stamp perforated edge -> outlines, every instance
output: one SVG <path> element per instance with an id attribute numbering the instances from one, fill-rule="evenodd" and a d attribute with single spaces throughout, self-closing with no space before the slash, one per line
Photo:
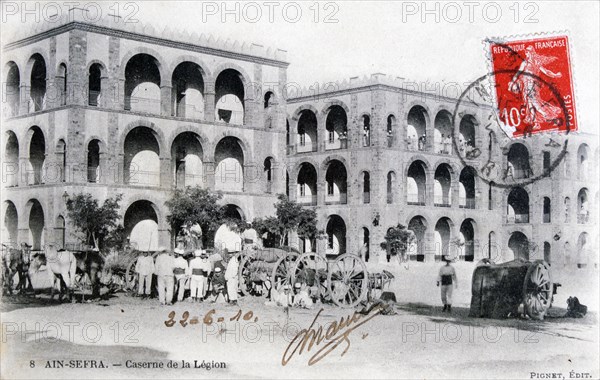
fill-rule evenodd
<path id="1" fill-rule="evenodd" d="M 482 40 L 482 44 L 487 68 L 489 73 L 493 73 L 493 66 L 490 47 L 490 43 L 508 43 L 513 41 L 517 41 L 521 39 L 531 39 L 548 38 L 566 36 L 568 43 L 568 49 L 569 65 L 574 102 L 576 106 L 577 130 L 566 133 L 554 130 L 552 131 L 544 131 L 539 135 L 550 136 L 563 136 L 572 134 L 577 135 L 581 133 L 580 123 L 581 119 L 579 116 L 581 112 L 580 104 L 578 98 L 577 84 L 575 77 L 575 56 L 571 34 L 569 29 L 561 30 L 547 32 L 539 32 L 520 34 L 513 34 L 505 36 L 499 36 L 487 37 Z M 494 103 L 492 106 L 494 112 L 498 112 L 497 106 L 498 102 L 495 90 L 492 93 Z M 514 137 L 510 136 L 512 140 L 526 138 L 525 136 Z M 492 80 L 495 87 L 495 76 Z"/>

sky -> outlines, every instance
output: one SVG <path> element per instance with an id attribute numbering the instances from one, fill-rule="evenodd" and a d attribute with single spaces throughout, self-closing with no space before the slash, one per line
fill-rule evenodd
<path id="1" fill-rule="evenodd" d="M 482 41 L 486 38 L 567 30 L 571 39 L 571 55 L 580 130 L 598 134 L 599 122 L 600 87 L 598 82 L 600 51 L 599 3 L 595 1 L 544 2 L 532 1 L 517 2 L 459 1 L 453 2 L 389 1 L 282 2 L 265 0 L 253 2 L 189 1 L 104 2 L 99 4 L 104 13 L 119 11 L 121 16 L 151 24 L 158 30 L 168 26 L 227 39 L 251 42 L 287 50 L 288 80 L 305 86 L 378 73 L 401 77 L 416 83 L 422 83 L 428 80 L 432 83 L 450 82 L 467 83 L 487 73 L 489 66 Z M 20 26 L 21 17 L 4 14 L 3 31 Z"/>

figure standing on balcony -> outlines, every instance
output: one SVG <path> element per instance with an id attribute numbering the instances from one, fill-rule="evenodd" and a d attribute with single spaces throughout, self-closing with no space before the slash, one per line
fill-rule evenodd
<path id="1" fill-rule="evenodd" d="M 510 177 L 514 182 L 514 166 L 510 161 L 507 163 L 507 167 L 504 179 L 507 179 L 510 175 Z"/>
<path id="2" fill-rule="evenodd" d="M 444 153 L 447 154 L 451 154 L 451 143 L 452 143 L 450 135 L 448 135 L 444 138 L 443 142 L 444 148 Z"/>
<path id="3" fill-rule="evenodd" d="M 424 149 L 426 142 L 426 135 L 424 134 L 420 136 L 418 140 L 418 148 L 420 151 L 424 150 Z"/>

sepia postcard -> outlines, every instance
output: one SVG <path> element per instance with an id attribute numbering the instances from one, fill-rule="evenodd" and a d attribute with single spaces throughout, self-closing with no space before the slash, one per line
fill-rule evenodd
<path id="1" fill-rule="evenodd" d="M 600 3 L 591 1 L 8 1 L 0 1 L 1 146 L 0 379 L 145 379 L 149 378 L 304 379 L 600 379 L 599 268 Z"/>

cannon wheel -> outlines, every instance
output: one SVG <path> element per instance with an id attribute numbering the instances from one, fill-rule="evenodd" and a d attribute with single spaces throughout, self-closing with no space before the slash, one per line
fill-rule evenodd
<path id="1" fill-rule="evenodd" d="M 348 308 L 354 307 L 362 301 L 366 299 L 368 292 L 368 275 L 367 268 L 364 262 L 359 256 L 346 253 L 336 258 L 329 268 L 327 285 L 329 294 L 336 305 Z"/>
<path id="2" fill-rule="evenodd" d="M 524 280 L 523 289 L 523 301 L 526 314 L 533 319 L 543 320 L 545 314 L 551 305 L 552 299 L 553 286 L 551 281 L 549 264 L 542 260 L 536 260 L 529 266 Z"/>
<path id="3" fill-rule="evenodd" d="M 288 285 L 292 285 L 293 272 L 294 265 L 299 255 L 292 251 L 286 255 L 282 256 L 276 263 L 273 269 L 271 279 L 272 277 L 272 285 L 274 289 L 278 290 L 279 286 Z"/>
<path id="4" fill-rule="evenodd" d="M 291 273 L 291 283 L 294 284 L 299 281 L 305 281 L 309 287 L 316 291 L 317 300 L 325 300 L 328 294 L 326 283 L 326 277 L 322 277 L 328 271 L 328 263 L 324 256 L 322 256 L 314 252 L 310 252 L 300 255 L 293 265 Z"/>

